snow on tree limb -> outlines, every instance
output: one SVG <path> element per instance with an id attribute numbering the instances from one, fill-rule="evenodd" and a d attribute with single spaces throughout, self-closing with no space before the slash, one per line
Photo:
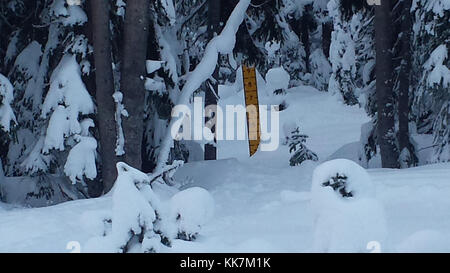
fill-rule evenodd
<path id="1" fill-rule="evenodd" d="M 195 69 L 187 75 L 187 79 L 177 103 L 178 105 L 182 104 L 187 105 L 191 96 L 201 85 L 205 81 L 210 78 L 214 71 L 217 63 L 219 54 L 228 54 L 233 51 L 236 41 L 236 34 L 245 17 L 247 9 L 250 4 L 250 0 L 240 0 L 234 9 L 221 33 L 210 41 L 206 47 L 204 55 L 202 59 Z M 170 149 L 173 145 L 173 140 L 170 132 L 173 130 L 169 130 L 162 144 L 158 160 L 158 165 L 156 169 L 156 172 L 165 166 L 169 157 Z M 177 119 L 173 117 L 168 128 L 181 125 L 176 123 Z"/>
<path id="2" fill-rule="evenodd" d="M 11 103 L 13 102 L 13 87 L 9 80 L 0 73 L 0 129 L 6 132 L 10 131 L 11 122 L 16 123 L 16 119 L 13 111 L 11 107 Z"/>

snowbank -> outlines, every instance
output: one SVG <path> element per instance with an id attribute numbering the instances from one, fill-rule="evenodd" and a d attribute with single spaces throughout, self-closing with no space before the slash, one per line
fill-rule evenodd
<path id="1" fill-rule="evenodd" d="M 369 242 L 376 241 L 382 246 L 386 235 L 386 228 L 384 211 L 379 201 L 374 198 L 375 193 L 374 187 L 368 174 L 364 169 L 357 164 L 351 161 L 343 159 L 338 159 L 323 163 L 314 170 L 313 177 L 311 194 L 312 198 L 311 204 L 314 215 L 314 236 L 313 251 L 318 252 L 366 252 Z"/>

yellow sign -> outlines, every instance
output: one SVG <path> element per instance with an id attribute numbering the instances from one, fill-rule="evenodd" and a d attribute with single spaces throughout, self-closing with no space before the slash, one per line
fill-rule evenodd
<path id="1" fill-rule="evenodd" d="M 248 130 L 249 146 L 250 156 L 254 155 L 258 149 L 260 142 L 260 131 L 259 108 L 258 95 L 257 86 L 256 71 L 254 67 L 249 67 L 243 64 L 243 77 L 245 96 L 245 101 L 247 109 L 247 126 Z"/>

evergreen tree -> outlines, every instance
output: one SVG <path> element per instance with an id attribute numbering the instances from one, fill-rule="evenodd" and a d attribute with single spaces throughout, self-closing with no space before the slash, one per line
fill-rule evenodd
<path id="1" fill-rule="evenodd" d="M 413 47 L 415 50 L 413 56 L 413 74 L 414 98 L 413 106 L 412 110 L 416 120 L 417 128 L 419 133 L 432 133 L 434 137 L 432 158 L 427 159 L 431 162 L 438 162 L 449 161 L 449 131 L 448 127 L 449 115 L 448 113 L 450 97 L 449 92 L 450 79 L 448 51 L 450 47 L 450 6 L 447 1 L 435 0 L 423 2 L 414 0 L 412 7 L 415 15 L 414 26 Z"/>
<path id="2" fill-rule="evenodd" d="M 299 165 L 303 162 L 307 160 L 318 161 L 318 156 L 313 152 L 306 147 L 305 143 L 308 137 L 307 135 L 301 134 L 300 133 L 298 126 L 292 133 L 291 131 L 291 135 L 288 142 L 289 146 L 289 151 L 290 153 L 294 153 L 290 159 L 290 166 L 294 166 Z"/>

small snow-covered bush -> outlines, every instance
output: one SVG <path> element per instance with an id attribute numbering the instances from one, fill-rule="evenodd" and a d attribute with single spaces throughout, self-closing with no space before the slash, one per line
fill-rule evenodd
<path id="1" fill-rule="evenodd" d="M 313 177 L 311 195 L 311 203 L 315 219 L 314 241 L 313 250 L 317 252 L 362 252 L 367 251 L 367 244 L 372 241 L 378 241 L 383 248 L 384 239 L 386 231 L 384 211 L 382 206 L 379 201 L 375 199 L 375 192 L 374 187 L 368 174 L 362 167 L 352 161 L 343 159 L 338 159 L 323 163 L 314 170 Z"/>
<path id="2" fill-rule="evenodd" d="M 92 222 L 85 227 L 98 236 L 89 239 L 84 250 L 90 252 L 159 252 L 166 247 L 170 247 L 173 239 L 195 240 L 201 229 L 214 214 L 214 201 L 209 192 L 202 188 L 194 187 L 178 192 L 166 201 L 162 202 L 159 197 L 162 193 L 161 188 L 155 187 L 157 194 L 152 190 L 151 183 L 159 175 L 155 174 L 150 176 L 123 163 L 117 163 L 118 177 L 112 190 L 112 212 L 96 211 L 84 214 L 82 219 Z M 165 172 L 170 172 L 172 168 L 167 168 Z M 162 195 L 163 200 L 167 199 Z"/>
<path id="3" fill-rule="evenodd" d="M 170 238 L 171 238 L 169 225 L 163 224 L 161 203 L 159 199 L 154 193 L 150 185 L 150 178 L 145 174 L 119 161 L 117 164 L 118 177 L 114 185 L 112 197 L 113 201 L 112 218 L 112 232 L 105 237 L 114 252 L 158 252 L 163 245 L 170 246 Z"/>
<path id="4" fill-rule="evenodd" d="M 178 228 L 177 238 L 184 240 L 195 240 L 202 227 L 207 221 L 211 219 L 214 213 L 214 206 L 215 208 L 214 200 L 210 193 L 205 189 L 197 187 L 193 187 L 179 192 L 170 199 L 171 209 L 170 218 L 175 221 Z"/>

